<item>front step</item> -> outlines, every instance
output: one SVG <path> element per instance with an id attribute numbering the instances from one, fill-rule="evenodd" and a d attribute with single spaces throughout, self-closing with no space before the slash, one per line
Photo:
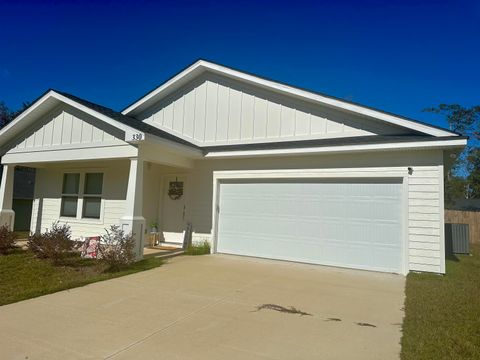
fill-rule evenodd
<path id="1" fill-rule="evenodd" d="M 161 242 L 157 245 L 153 247 L 158 248 L 160 248 L 164 247 L 175 248 L 181 249 L 183 247 L 183 243 L 171 242 Z"/>
<path id="2" fill-rule="evenodd" d="M 179 250 L 166 252 L 165 253 L 161 253 L 157 255 L 154 255 L 154 257 L 164 259 L 170 258 L 184 254 L 184 250 L 180 249 Z"/>

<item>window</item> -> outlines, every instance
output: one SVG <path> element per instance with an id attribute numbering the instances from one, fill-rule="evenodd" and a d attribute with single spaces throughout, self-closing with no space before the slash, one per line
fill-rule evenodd
<path id="1" fill-rule="evenodd" d="M 65 173 L 63 179 L 62 195 L 61 208 L 61 216 L 68 217 L 76 217 L 77 213 L 77 207 L 79 195 L 79 187 L 80 173 Z"/>
<path id="2" fill-rule="evenodd" d="M 85 180 L 83 202 L 83 218 L 90 218 L 99 219 L 100 217 L 101 202 L 103 183 L 103 173 L 85 173 Z"/>
<path id="3" fill-rule="evenodd" d="M 103 173 L 87 173 L 83 174 L 77 173 L 65 173 L 63 179 L 62 196 L 60 216 L 65 217 L 71 217 L 75 218 L 79 217 L 78 212 L 79 208 L 78 204 L 80 200 L 81 218 L 98 219 L 100 218 L 103 187 Z"/>

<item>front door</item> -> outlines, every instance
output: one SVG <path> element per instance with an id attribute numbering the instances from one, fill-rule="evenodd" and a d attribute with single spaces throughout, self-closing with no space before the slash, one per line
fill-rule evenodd
<path id="1" fill-rule="evenodd" d="M 183 232 L 186 226 L 185 218 L 186 214 L 186 197 L 185 176 L 177 175 L 173 175 L 164 177 L 163 192 L 162 225 L 163 238 L 165 242 L 183 243 Z"/>

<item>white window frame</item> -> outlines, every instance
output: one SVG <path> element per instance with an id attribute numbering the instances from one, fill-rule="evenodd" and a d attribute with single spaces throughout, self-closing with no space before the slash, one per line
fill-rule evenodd
<path id="1" fill-rule="evenodd" d="M 80 200 L 80 190 L 81 177 L 82 175 L 78 172 L 69 172 L 71 171 L 62 173 L 61 192 L 60 214 L 61 219 L 62 218 L 71 219 L 75 219 L 78 215 L 78 204 Z M 68 216 L 62 215 L 62 210 L 63 198 L 65 197 L 76 197 L 77 199 L 77 208 L 76 215 L 74 216 Z M 63 189 L 65 181 L 65 175 L 68 175 L 66 174 L 70 174 L 77 175 L 78 173 L 79 179 L 77 193 L 64 193 L 64 189 Z"/>
<path id="2" fill-rule="evenodd" d="M 73 169 L 65 170 L 61 172 L 62 196 L 71 196 L 67 194 L 63 194 L 63 179 L 65 174 L 73 173 L 80 174 L 76 217 L 61 216 L 61 203 L 59 210 L 59 219 L 63 222 L 76 223 L 104 224 L 105 194 L 105 188 L 107 173 L 104 168 L 90 168 L 88 169 L 78 169 L 80 170 Z M 92 195 L 84 193 L 86 176 L 87 173 L 103 173 L 102 190 L 102 194 L 92 194 Z M 93 218 L 83 217 L 83 212 L 84 198 L 85 194 L 88 197 L 98 197 L 101 199 L 100 208 L 100 218 Z"/>

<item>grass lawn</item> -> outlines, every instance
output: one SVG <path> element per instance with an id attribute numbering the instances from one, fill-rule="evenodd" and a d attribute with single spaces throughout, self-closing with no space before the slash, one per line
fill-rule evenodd
<path id="1" fill-rule="evenodd" d="M 406 291 L 405 319 L 403 324 L 402 355 L 402 360 L 436 359 L 480 359 L 480 246 L 476 245 L 471 248 L 473 256 L 456 255 L 456 259 L 447 260 L 447 272 L 445 276 L 429 274 L 409 274 L 407 278 Z"/>
<path id="2" fill-rule="evenodd" d="M 163 260 L 153 257 L 144 259 L 127 267 L 123 270 L 116 272 L 109 272 L 106 265 L 102 262 L 89 259 L 81 259 L 78 254 L 71 255 L 65 260 L 62 266 L 54 266 L 49 260 L 37 259 L 29 251 L 18 250 L 8 255 L 0 256 L 0 305 L 6 304 L 62 290 L 72 288 L 145 270 L 160 266 Z"/>

